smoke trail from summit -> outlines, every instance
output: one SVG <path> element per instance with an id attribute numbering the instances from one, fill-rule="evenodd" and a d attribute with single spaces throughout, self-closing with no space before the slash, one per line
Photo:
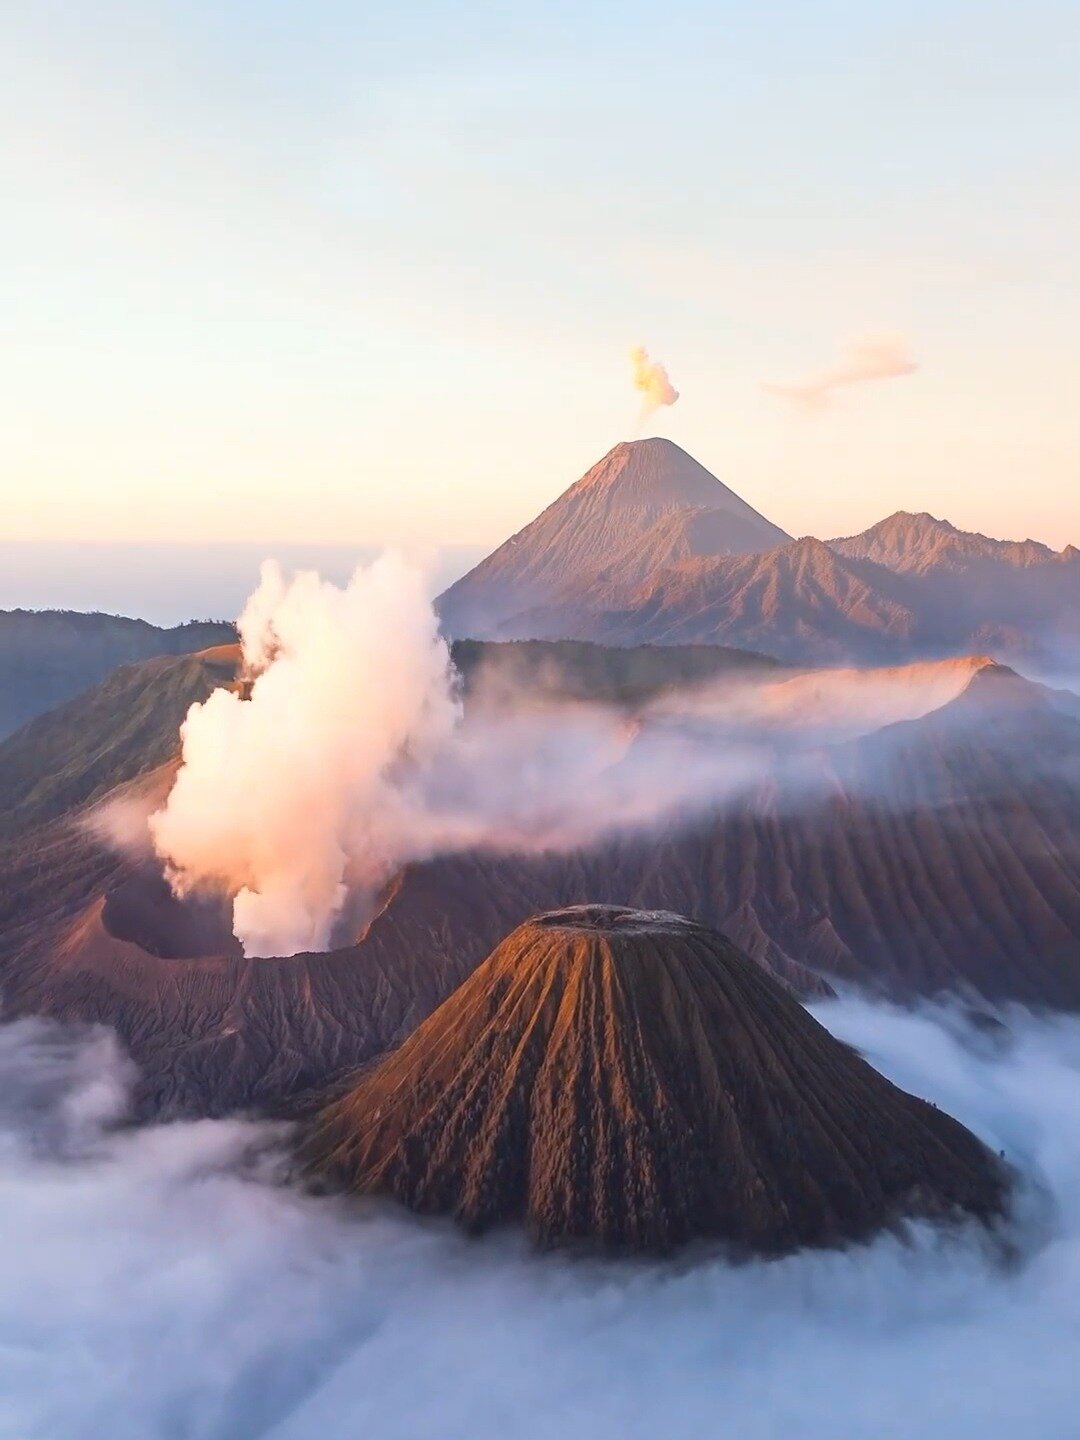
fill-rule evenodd
<path id="1" fill-rule="evenodd" d="M 646 419 L 661 407 L 674 405 L 679 398 L 679 393 L 672 384 L 665 367 L 658 361 L 651 360 L 645 346 L 636 346 L 630 352 L 633 386 L 642 394 L 641 420 Z"/>

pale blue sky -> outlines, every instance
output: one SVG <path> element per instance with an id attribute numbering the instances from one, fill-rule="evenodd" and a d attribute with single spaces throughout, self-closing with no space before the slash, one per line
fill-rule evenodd
<path id="1" fill-rule="evenodd" d="M 898 508 L 929 509 L 969 528 L 1063 543 L 1080 539 L 1077 328 L 1077 15 L 1073 3 L 703 4 L 550 5 L 138 2 L 9 6 L 0 26 L 0 86 L 5 112 L 0 418 L 4 437 L 2 538 L 440 545 L 495 542 L 520 525 L 638 422 L 625 351 L 640 342 L 665 361 L 683 399 L 648 427 L 670 435 L 792 533 L 848 534 Z M 848 388 L 824 414 L 805 415 L 762 391 L 761 381 L 797 379 L 832 365 L 852 337 L 903 334 L 921 365 L 914 376 Z"/>

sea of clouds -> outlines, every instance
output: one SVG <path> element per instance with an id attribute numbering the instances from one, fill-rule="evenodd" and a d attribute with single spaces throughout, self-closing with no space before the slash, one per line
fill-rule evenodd
<path id="1" fill-rule="evenodd" d="M 669 1440 L 706 1436 L 903 1440 L 1076 1440 L 1080 1314 L 1080 1020 L 1009 1013 L 1007 1033 L 975 1029 L 949 1008 L 902 1011 L 848 997 L 814 1007 L 819 1018 L 899 1083 L 948 1109 L 1006 1155 L 1023 1176 L 1010 1256 L 974 1228 L 948 1236 L 925 1226 L 854 1250 L 735 1265 L 716 1259 L 620 1264 L 531 1255 L 512 1234 L 476 1241 L 382 1205 L 306 1197 L 287 1183 L 287 1130 L 244 1120 L 188 1122 L 138 1129 L 122 1125 L 131 1072 L 111 1035 L 29 1019 L 0 1028 L 0 1435 L 9 1440 L 315 1440 L 335 1435 L 388 1440 L 505 1440 L 510 1437 Z"/>

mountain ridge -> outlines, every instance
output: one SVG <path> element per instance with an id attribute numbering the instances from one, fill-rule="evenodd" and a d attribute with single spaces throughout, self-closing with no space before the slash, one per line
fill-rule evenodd
<path id="1" fill-rule="evenodd" d="M 162 628 L 140 619 L 97 612 L 16 609 L 0 612 L 0 740 L 28 721 L 101 681 L 118 666 L 164 655 L 188 654 L 235 639 L 235 626 L 220 621 L 192 621 L 170 628 Z"/>
<path id="2" fill-rule="evenodd" d="M 1059 553 L 1034 541 L 1000 541 L 965 532 L 929 514 L 899 511 L 860 534 L 826 541 L 807 536 L 793 540 L 768 521 L 745 530 L 732 492 L 723 486 L 724 504 L 705 509 L 697 504 L 706 483 L 671 486 L 674 502 L 642 516 L 626 529 L 610 524 L 591 527 L 582 546 L 572 497 L 605 494 L 616 482 L 626 455 L 661 442 L 623 442 L 532 522 L 439 598 L 443 625 L 454 635 L 473 633 L 499 639 L 576 638 L 611 644 L 721 643 L 766 651 L 791 664 L 897 663 L 990 649 L 1050 672 L 1080 654 L 1080 551 L 1070 545 Z"/>

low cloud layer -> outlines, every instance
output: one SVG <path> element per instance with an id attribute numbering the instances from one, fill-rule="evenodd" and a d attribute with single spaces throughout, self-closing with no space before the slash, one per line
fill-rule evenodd
<path id="1" fill-rule="evenodd" d="M 239 1121 L 180 1123 L 140 1130 L 116 1129 L 130 1076 L 112 1038 L 29 1020 L 0 1028 L 0 1238 L 3 1401 L 0 1435 L 58 1440 L 313 1440 L 320 1435 L 545 1440 L 681 1440 L 723 1429 L 741 1439 L 950 1436 L 958 1440 L 1064 1440 L 1072 1435 L 1080 1391 L 1075 1364 L 1080 1284 L 1079 1022 L 1009 1014 L 1009 1036 L 990 1038 L 943 1009 L 906 1013 L 850 999 L 815 1007 L 819 1019 L 902 1085 L 937 1102 L 1006 1154 L 1025 1178 L 1011 1264 L 973 1228 L 949 1237 L 925 1227 L 842 1253 L 813 1253 L 732 1267 L 718 1260 L 619 1265 L 530 1256 L 512 1235 L 472 1241 L 388 1207 L 302 1197 L 282 1183 L 283 1130 Z"/>
<path id="2" fill-rule="evenodd" d="M 630 356 L 632 371 L 632 383 L 642 397 L 640 418 L 643 422 L 660 408 L 674 405 L 679 398 L 679 393 L 672 384 L 664 365 L 651 359 L 645 347 L 639 346 L 631 349 Z"/>
<path id="3" fill-rule="evenodd" d="M 918 369 L 907 341 L 902 336 L 886 335 L 860 339 L 852 343 L 839 363 L 799 382 L 780 383 L 766 382 L 763 387 L 767 392 L 805 409 L 822 410 L 830 407 L 835 392 L 849 386 L 910 375 Z"/>

